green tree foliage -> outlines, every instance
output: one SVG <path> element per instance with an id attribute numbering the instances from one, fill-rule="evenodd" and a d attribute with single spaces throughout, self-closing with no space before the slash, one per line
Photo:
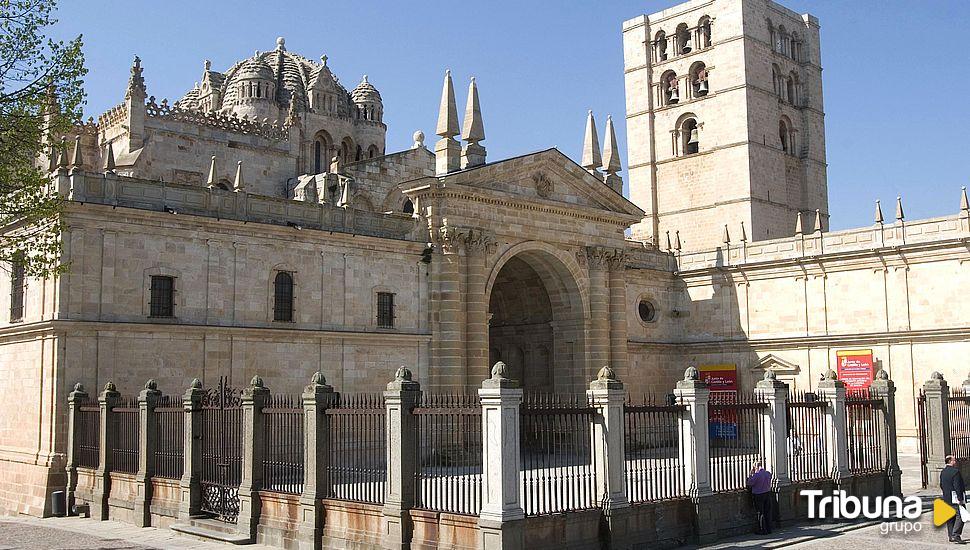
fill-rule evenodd
<path id="1" fill-rule="evenodd" d="M 84 100 L 83 79 L 85 73 L 81 36 L 67 42 L 53 40 L 47 34 L 55 23 L 56 0 L 0 0 L 0 262 L 7 267 L 13 259 L 22 262 L 26 275 L 45 276 L 62 271 L 60 248 L 60 199 L 52 190 L 46 167 L 39 161 L 42 150 L 46 153 L 79 123 Z"/>

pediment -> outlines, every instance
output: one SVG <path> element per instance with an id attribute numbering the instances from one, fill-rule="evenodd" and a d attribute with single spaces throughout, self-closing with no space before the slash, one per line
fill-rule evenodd
<path id="1" fill-rule="evenodd" d="M 789 377 L 798 375 L 801 369 L 798 365 L 772 354 L 768 354 L 751 367 L 751 370 L 764 372 L 767 371 L 772 371 L 778 376 L 785 376 Z"/>

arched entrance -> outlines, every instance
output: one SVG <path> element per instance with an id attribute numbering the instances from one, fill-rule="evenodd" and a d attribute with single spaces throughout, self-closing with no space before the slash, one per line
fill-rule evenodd
<path id="1" fill-rule="evenodd" d="M 492 279 L 488 294 L 489 320 L 489 365 L 501 360 L 509 367 L 511 377 L 518 380 L 526 392 L 550 393 L 582 390 L 584 386 L 584 328 L 585 320 L 583 299 L 574 276 L 560 258 L 546 250 L 532 249 L 518 252 L 506 257 Z"/>

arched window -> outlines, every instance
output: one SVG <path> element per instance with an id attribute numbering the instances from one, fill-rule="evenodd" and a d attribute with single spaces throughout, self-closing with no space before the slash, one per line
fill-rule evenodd
<path id="1" fill-rule="evenodd" d="M 667 37 L 663 31 L 659 31 L 656 35 L 655 42 L 655 56 L 657 61 L 664 61 L 668 59 L 667 46 Z"/>
<path id="2" fill-rule="evenodd" d="M 687 23 L 681 23 L 677 28 L 676 32 L 677 44 L 677 50 L 678 54 L 685 54 L 692 51 L 692 47 L 690 33 L 686 24 Z"/>
<path id="3" fill-rule="evenodd" d="M 24 315 L 25 279 L 25 269 L 23 255 L 21 252 L 16 252 L 11 263 L 10 280 L 10 322 L 17 322 L 22 320 Z"/>
<path id="4" fill-rule="evenodd" d="M 293 321 L 293 311 L 294 289 L 293 279 L 290 273 L 281 271 L 276 274 L 274 281 L 274 321 L 278 321 L 289 322 Z"/>
<path id="5" fill-rule="evenodd" d="M 321 142 L 318 140 L 314 142 L 314 150 L 313 154 L 314 162 L 314 173 L 321 173 L 321 164 L 322 160 L 321 153 Z"/>
<path id="6" fill-rule="evenodd" d="M 785 82 L 786 97 L 787 101 L 793 105 L 797 104 L 796 99 L 796 93 L 795 78 L 793 74 L 790 74 L 787 78 Z"/>
<path id="7" fill-rule="evenodd" d="M 356 148 L 355 159 L 355 161 L 358 161 L 363 160 L 363 152 L 362 148 L 358 145 Z"/>
<path id="8" fill-rule="evenodd" d="M 789 51 L 788 54 L 791 59 L 795 61 L 799 60 L 798 50 L 800 49 L 800 44 L 798 35 L 796 32 L 792 32 L 791 34 Z"/>
<path id="9" fill-rule="evenodd" d="M 687 118 L 682 123 L 680 129 L 680 136 L 682 143 L 682 150 L 684 155 L 694 154 L 699 152 L 699 134 L 697 121 L 693 118 Z"/>
<path id="10" fill-rule="evenodd" d="M 661 91 L 662 105 L 678 104 L 679 98 L 678 80 L 676 73 L 673 71 L 666 71 L 661 77 L 660 81 Z"/>
<path id="11" fill-rule="evenodd" d="M 708 73 L 706 66 L 703 62 L 697 62 L 692 65 L 690 71 L 690 77 L 691 89 L 694 97 L 702 97 L 707 95 L 709 91 Z"/>
<path id="12" fill-rule="evenodd" d="M 787 55 L 787 46 L 789 38 L 786 30 L 783 25 L 779 25 L 777 35 L 777 43 L 775 49 L 775 51 L 784 55 Z"/>
<path id="13" fill-rule="evenodd" d="M 402 208 L 402 212 L 406 214 L 414 214 L 414 205 L 411 199 L 409 198 L 405 200 Z"/>
<path id="14" fill-rule="evenodd" d="M 781 79 L 781 73 L 779 68 L 777 64 L 772 64 L 772 80 L 773 88 L 775 95 L 781 98 L 783 96 L 782 92 Z"/>
<path id="15" fill-rule="evenodd" d="M 779 135 L 780 145 L 783 152 L 790 154 L 791 153 L 790 144 L 789 129 L 784 119 L 779 122 Z"/>
<path id="16" fill-rule="evenodd" d="M 769 37 L 769 46 L 772 50 L 776 50 L 777 34 L 774 26 L 770 19 L 767 19 L 767 25 Z"/>
<path id="17" fill-rule="evenodd" d="M 368 158 L 374 158 L 380 156 L 381 156 L 380 150 L 377 148 L 376 144 L 372 144 L 368 149 Z"/>
<path id="18" fill-rule="evenodd" d="M 698 23 L 697 36 L 698 34 L 698 49 L 710 47 L 712 43 L 712 36 L 711 21 L 708 16 L 703 16 Z"/>
<path id="19" fill-rule="evenodd" d="M 216 188 L 217 188 L 224 191 L 228 191 L 230 190 L 230 186 L 225 181 L 221 181 L 216 184 Z"/>

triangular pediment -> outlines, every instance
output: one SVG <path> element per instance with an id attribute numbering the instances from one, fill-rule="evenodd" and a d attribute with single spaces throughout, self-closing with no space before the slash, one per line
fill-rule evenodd
<path id="1" fill-rule="evenodd" d="M 768 354 L 751 367 L 752 370 L 771 371 L 780 376 L 794 376 L 800 373 L 800 367 L 796 364 L 776 356 L 772 354 Z"/>

